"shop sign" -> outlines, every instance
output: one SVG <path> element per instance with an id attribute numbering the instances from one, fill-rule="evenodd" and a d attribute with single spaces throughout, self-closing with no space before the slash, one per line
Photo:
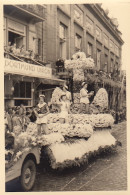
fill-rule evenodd
<path id="1" fill-rule="evenodd" d="M 5 59 L 5 62 L 4 71 L 7 73 L 17 74 L 27 76 L 33 77 L 44 78 L 51 78 L 52 76 L 52 69 L 48 67 L 44 67 L 32 64 L 31 64 L 24 62 L 17 61 L 8 59 Z"/>

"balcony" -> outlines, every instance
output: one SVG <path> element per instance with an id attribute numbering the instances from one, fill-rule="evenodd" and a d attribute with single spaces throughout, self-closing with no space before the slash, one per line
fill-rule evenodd
<path id="1" fill-rule="evenodd" d="M 40 60 L 39 56 L 33 53 L 33 51 L 28 50 L 28 51 L 17 48 L 13 45 L 14 46 L 9 46 L 4 48 L 5 67 L 5 73 L 17 74 L 30 76 L 32 77 L 34 77 L 32 76 L 41 78 L 44 77 L 51 78 L 52 76 L 52 71 L 51 64 L 46 63 L 41 60 Z"/>
<path id="2" fill-rule="evenodd" d="M 36 5 L 29 4 L 25 4 L 27 5 L 4 5 L 4 13 L 11 16 L 12 17 L 14 17 L 18 19 L 25 20 L 26 22 L 30 22 L 30 21 L 34 23 L 35 23 L 45 20 L 45 7 L 41 5 L 35 4 Z"/>
<path id="3" fill-rule="evenodd" d="M 22 5 L 16 5 L 16 6 L 29 12 L 38 16 L 42 18 L 44 18 L 45 14 L 45 8 L 41 5 L 37 4 L 33 5 L 31 4 L 25 5 L 26 4 Z"/>
<path id="4" fill-rule="evenodd" d="M 41 83 L 53 85 L 62 85 L 64 82 L 64 80 L 59 79 L 55 69 L 50 67 L 52 66 L 50 65 L 52 64 L 43 62 L 38 56 L 39 55 L 34 55 L 32 51 L 19 51 L 19 49 L 13 48 L 11 47 L 13 46 L 9 46 L 4 48 L 4 60 L 5 64 L 4 65 L 4 69 L 5 75 L 11 74 L 16 75 L 20 75 L 24 77 L 30 77 L 37 78 L 39 79 Z"/>

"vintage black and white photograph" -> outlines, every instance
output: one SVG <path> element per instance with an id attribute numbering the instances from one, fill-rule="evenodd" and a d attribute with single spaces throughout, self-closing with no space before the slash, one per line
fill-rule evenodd
<path id="1" fill-rule="evenodd" d="M 127 152 L 127 123 L 126 78 L 127 56 L 129 56 L 129 46 L 127 38 L 130 34 L 129 21 L 127 15 L 130 11 L 130 2 L 92 3 L 88 2 L 84 3 L 58 4 L 41 4 L 26 3 L 21 4 L 17 3 L 7 4 L 3 4 L 3 38 L 4 74 L 4 123 L 5 145 L 5 192 L 57 192 L 90 191 L 128 191 Z"/>

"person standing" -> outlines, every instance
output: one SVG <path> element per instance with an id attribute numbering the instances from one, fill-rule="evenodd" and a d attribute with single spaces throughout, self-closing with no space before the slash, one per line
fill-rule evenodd
<path id="1" fill-rule="evenodd" d="M 23 130 L 23 122 L 21 116 L 19 114 L 19 110 L 20 109 L 16 108 L 13 115 L 12 119 L 13 131 L 16 135 L 19 135 Z"/>
<path id="2" fill-rule="evenodd" d="M 45 96 L 44 95 L 40 95 L 39 98 L 39 102 L 36 109 L 34 109 L 34 111 L 36 115 L 37 119 L 36 121 L 38 128 L 38 134 L 41 134 L 42 131 L 44 134 L 48 134 L 47 120 L 47 116 L 49 113 L 49 109 L 47 105 L 44 100 Z"/>
<path id="3" fill-rule="evenodd" d="M 80 91 L 80 109 L 79 113 L 81 113 L 83 110 L 83 105 L 85 105 L 85 113 L 89 113 L 89 97 L 94 93 L 92 92 L 88 93 L 87 86 L 88 86 L 86 82 L 83 82 L 82 85 L 82 89 Z"/>
<path id="4" fill-rule="evenodd" d="M 60 123 L 68 123 L 68 114 L 72 113 L 70 111 L 69 105 L 68 107 L 68 102 L 66 100 L 66 94 L 63 92 L 61 95 L 60 100 L 61 104 L 60 102 L 60 110 L 59 119 Z"/>
<path id="5" fill-rule="evenodd" d="M 70 106 L 72 102 L 72 99 L 71 94 L 68 90 L 68 86 L 66 85 L 63 86 L 63 91 L 66 95 L 66 101 L 68 105 L 68 106 L 70 110 Z"/>

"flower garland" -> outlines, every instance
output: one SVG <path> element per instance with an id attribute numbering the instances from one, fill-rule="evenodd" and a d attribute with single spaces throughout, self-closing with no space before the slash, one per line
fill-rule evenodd
<path id="1" fill-rule="evenodd" d="M 114 119 L 112 115 L 110 114 L 90 114 L 92 115 L 86 114 L 69 114 L 68 116 L 69 120 L 69 124 L 91 124 L 93 128 L 94 127 L 100 127 L 102 128 L 107 127 L 111 127 L 114 123 Z M 54 114 L 50 113 L 47 117 L 48 121 L 48 125 L 50 123 L 55 123 L 59 122 L 59 114 Z"/>
<path id="2" fill-rule="evenodd" d="M 38 139 L 37 143 L 41 145 L 41 146 L 45 146 L 50 145 L 56 143 L 60 143 L 64 141 L 64 138 L 60 133 L 56 132 L 51 132 L 50 134 L 46 135 L 42 135 L 38 137 Z"/>
<path id="3" fill-rule="evenodd" d="M 98 154 L 102 151 L 116 146 L 116 139 L 111 135 L 109 131 L 97 131 L 93 133 L 93 134 L 87 141 L 83 139 L 77 140 L 73 143 L 63 143 L 51 145 L 47 148 L 47 152 L 51 162 L 51 167 L 54 169 L 59 168 L 63 168 L 76 165 L 80 166 L 80 164 L 87 161 L 90 156 Z"/>
<path id="4" fill-rule="evenodd" d="M 57 132 L 63 135 L 63 136 L 74 137 L 81 137 L 86 138 L 90 137 L 93 133 L 93 129 L 91 125 L 89 124 L 78 124 L 72 125 L 74 124 L 69 124 L 65 123 L 67 124 L 55 123 L 50 123 L 49 125 L 48 123 L 48 128 L 50 132 Z"/>
<path id="5" fill-rule="evenodd" d="M 74 68 L 73 71 L 73 81 L 84 81 L 84 72 L 82 68 Z"/>
<path id="6" fill-rule="evenodd" d="M 68 70 L 75 68 L 78 69 L 85 69 L 83 70 L 87 69 L 91 69 L 95 67 L 94 62 L 94 60 L 93 59 L 89 57 L 90 58 L 81 58 L 69 60 L 65 60 L 65 68 Z"/>

